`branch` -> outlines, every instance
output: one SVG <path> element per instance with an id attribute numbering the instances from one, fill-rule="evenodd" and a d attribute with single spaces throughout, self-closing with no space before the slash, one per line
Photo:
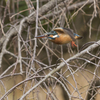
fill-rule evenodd
<path id="1" fill-rule="evenodd" d="M 84 4 L 90 4 L 93 3 L 94 0 L 90 0 L 90 1 L 88 1 L 88 2 L 87 1 L 83 1 L 76 4 L 72 4 L 72 5 L 70 5 L 69 7 L 67 7 L 67 10 L 70 11 L 78 8 L 81 7 L 82 5 L 84 5 Z M 46 19 L 45 18 L 48 18 L 54 15 L 59 15 L 62 12 L 62 10 L 59 10 L 58 12 L 50 13 L 49 14 L 40 17 L 40 20 Z M 66 10 L 66 7 L 63 8 L 64 12 Z M 87 3 L 86 3 L 87 2 Z M 64 5 L 63 5 L 64 6 Z"/>
<path id="2" fill-rule="evenodd" d="M 42 16 L 38 18 L 43 19 L 46 17 L 48 17 L 52 16 L 52 14 L 47 14 L 46 16 L 45 13 L 46 13 L 50 10 L 54 8 L 56 6 L 56 2 L 59 3 L 60 3 L 64 0 L 60 0 L 54 1 L 56 0 L 52 0 L 46 4 L 40 8 L 39 7 L 39 11 L 38 9 L 39 16 Z M 23 19 L 25 19 L 25 23 L 23 24 L 24 26 L 22 29 L 22 31 L 27 28 L 28 25 L 34 23 L 34 22 L 36 18 L 36 14 L 37 10 L 35 11 L 27 17 L 25 18 Z M 9 30 L 7 34 L 0 39 L 0 46 L 2 46 L 2 45 L 7 38 L 9 33 L 10 37 L 17 34 L 18 33 L 15 28 L 13 28 Z M 75 4 L 72 5 L 67 8 L 68 10 L 72 10 L 76 8 L 81 7 L 84 3 L 85 5 L 86 1 L 82 1 L 82 2 Z M 54 11 L 53 16 L 54 14 L 57 15 L 61 13 L 61 11 L 57 11 L 59 12 L 55 12 Z M 91 0 L 86 4 L 89 4 L 93 2 L 93 0 Z M 17 25 L 16 27 L 18 31 L 19 30 L 19 26 L 21 25 Z M 65 7 L 64 9 L 66 9 Z M 45 16 L 43 16 L 44 14 Z"/>
<path id="3" fill-rule="evenodd" d="M 51 75 L 52 75 L 58 71 L 63 67 L 64 67 L 64 65 L 70 61 L 77 58 L 77 57 L 81 56 L 86 53 L 88 52 L 86 51 L 90 51 L 94 49 L 99 46 L 100 46 L 100 40 L 94 44 L 90 46 L 86 49 L 84 50 L 79 53 L 78 53 L 72 57 L 70 57 L 70 58 L 66 60 L 66 63 L 64 62 L 60 63 L 60 65 L 56 68 L 54 69 L 41 80 L 34 86 L 22 96 L 19 100 L 23 100 L 23 98 L 27 95 L 38 86 L 43 82 L 49 77 L 51 77 Z"/>
<path id="4" fill-rule="evenodd" d="M 79 53 L 78 53 L 72 57 L 70 57 L 70 58 L 66 60 L 66 63 L 64 62 L 60 63 L 59 67 L 58 65 L 57 68 L 54 69 L 49 73 L 41 80 L 34 86 L 21 97 L 20 100 L 24 100 L 22 99 L 27 95 L 38 86 L 48 78 L 52 76 L 52 75 L 58 71 L 63 67 L 64 67 L 64 65 L 70 61 L 77 58 L 77 57 L 81 56 L 86 53 L 94 49 L 99 46 L 100 46 L 100 40 L 98 41 L 94 44 L 90 46 L 84 50 Z M 2 96 L 1 100 L 3 100 L 5 96 L 7 96 L 10 92 L 11 94 L 11 92 L 16 86 L 20 86 L 18 85 L 23 83 L 23 81 L 19 83 L 9 90 Z M 24 79 L 24 82 L 28 80 L 30 79 L 26 79 L 25 81 Z M 32 77 L 32 79 L 33 79 L 33 78 Z"/>
<path id="5" fill-rule="evenodd" d="M 22 20 L 19 25 L 14 25 L 14 26 L 12 29 L 11 27 L 9 31 L 8 29 L 8 33 L 6 33 L 6 35 L 1 38 L 0 41 L 0 46 L 4 46 L 2 48 L 2 50 L 0 54 L 0 67 L 1 67 L 3 55 L 6 54 L 5 50 L 6 52 L 6 47 L 10 39 L 13 35 L 17 35 L 20 29 L 22 33 L 26 28 L 27 28 L 29 24 L 34 22 L 36 19 L 37 10 L 35 11 L 27 17 L 26 17 L 23 19 Z M 39 8 L 38 12 L 41 16 L 42 15 L 46 13 L 51 9 L 53 9 L 56 5 L 57 4 L 63 1 L 64 0 L 60 0 L 54 1 L 56 0 L 52 0 L 46 4 L 40 8 Z M 21 26 L 21 30 L 20 28 Z M 21 24 L 22 23 L 24 24 Z"/>
<path id="6" fill-rule="evenodd" d="M 55 6 L 65 0 L 56 0 L 58 1 L 54 0 L 52 0 L 50 1 L 46 4 L 44 5 L 40 8 L 39 7 L 38 14 L 39 12 L 39 17 L 45 14 L 49 11 L 53 9 Z M 36 18 L 36 14 L 37 10 L 35 11 L 31 14 L 28 16 L 27 22 L 30 24 L 34 23 L 34 22 Z"/>

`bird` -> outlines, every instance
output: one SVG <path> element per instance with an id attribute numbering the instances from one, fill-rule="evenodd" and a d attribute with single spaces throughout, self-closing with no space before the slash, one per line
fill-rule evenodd
<path id="1" fill-rule="evenodd" d="M 42 35 L 37 36 L 34 38 L 42 38 L 46 37 L 51 41 L 56 44 L 61 44 L 59 45 L 65 44 L 71 42 L 73 48 L 74 45 L 75 46 L 77 47 L 76 43 L 75 45 L 75 41 L 76 39 L 80 39 L 83 37 L 73 32 L 73 30 L 69 28 L 57 27 L 59 28 L 56 28 L 49 32 Z"/>

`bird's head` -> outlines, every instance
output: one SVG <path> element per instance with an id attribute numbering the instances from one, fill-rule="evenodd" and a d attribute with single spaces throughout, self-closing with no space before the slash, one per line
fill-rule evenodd
<path id="1" fill-rule="evenodd" d="M 58 34 L 56 31 L 53 31 L 46 33 L 42 35 L 37 36 L 34 38 L 42 38 L 46 37 L 51 40 L 56 38 L 60 36 Z"/>

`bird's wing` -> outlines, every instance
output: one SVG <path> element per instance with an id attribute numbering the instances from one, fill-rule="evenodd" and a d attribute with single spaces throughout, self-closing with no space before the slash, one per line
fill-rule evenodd
<path id="1" fill-rule="evenodd" d="M 74 41 L 75 41 L 74 34 L 73 35 L 73 30 L 66 28 L 55 28 L 54 31 L 60 32 L 61 34 L 65 34 L 64 33 L 69 35 L 72 39 Z"/>

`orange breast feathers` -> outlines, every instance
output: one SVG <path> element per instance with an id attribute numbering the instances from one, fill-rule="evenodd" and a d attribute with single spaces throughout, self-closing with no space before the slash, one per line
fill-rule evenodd
<path id="1" fill-rule="evenodd" d="M 53 40 L 54 39 L 50 40 L 51 41 L 57 44 L 64 44 L 72 41 L 71 37 L 69 35 L 65 34 L 57 34 L 60 36 L 58 37 Z"/>

